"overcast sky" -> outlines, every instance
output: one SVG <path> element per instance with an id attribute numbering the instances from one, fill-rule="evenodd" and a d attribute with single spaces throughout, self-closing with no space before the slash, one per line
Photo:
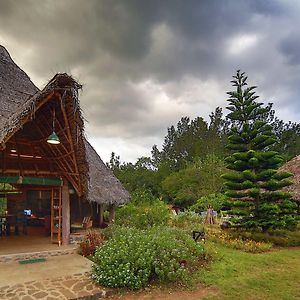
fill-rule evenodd
<path id="1" fill-rule="evenodd" d="M 160 147 L 169 126 L 177 123 L 182 116 L 201 116 L 207 119 L 210 112 L 218 106 L 226 107 L 226 91 L 231 90 L 230 81 L 237 68 L 245 71 L 249 77 L 249 84 L 258 86 L 257 91 L 264 103 L 273 102 L 278 116 L 286 121 L 300 121 L 300 0 L 263 0 L 259 1 L 251 0 L 206 0 L 143 0 L 22 0 L 16 1 L 0 0 L 0 44 L 6 47 L 15 61 L 40 89 L 58 72 L 67 72 L 84 85 L 80 100 L 84 115 L 87 120 L 86 129 L 87 136 L 104 161 L 108 161 L 112 151 L 120 155 L 122 161 L 133 161 L 142 156 L 149 156 L 152 145 L 156 143 Z"/>

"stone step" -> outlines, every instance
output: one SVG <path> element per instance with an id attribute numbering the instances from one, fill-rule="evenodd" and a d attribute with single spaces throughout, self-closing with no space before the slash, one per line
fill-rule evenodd
<path id="1" fill-rule="evenodd" d="M 0 255 L 0 263 L 6 263 L 24 260 L 32 259 L 45 258 L 63 255 L 65 255 L 77 253 L 78 249 L 76 246 L 66 249 L 61 249 L 45 251 L 41 251 L 24 253 L 16 253 L 12 254 Z"/>

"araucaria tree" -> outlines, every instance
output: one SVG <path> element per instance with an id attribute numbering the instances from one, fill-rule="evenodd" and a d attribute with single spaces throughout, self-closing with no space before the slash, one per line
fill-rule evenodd
<path id="1" fill-rule="evenodd" d="M 293 174 L 285 172 L 279 172 L 278 169 L 283 159 L 274 151 L 270 151 L 270 147 L 277 141 L 271 127 L 268 123 L 268 115 L 271 105 L 264 107 L 262 103 L 256 102 L 258 97 L 255 93 L 255 86 L 247 87 L 247 77 L 238 70 L 232 82 L 236 90 L 226 93 L 230 96 L 228 100 L 229 104 L 227 108 L 230 112 L 227 116 L 233 123 L 228 140 L 228 147 L 233 153 L 226 158 L 227 168 L 232 170 L 224 175 L 227 196 L 231 198 L 231 214 L 235 216 L 234 221 L 237 226 L 245 228 L 261 228 L 264 232 L 271 228 L 291 228 L 295 226 L 296 222 L 293 216 L 295 204 L 289 200 L 291 196 L 288 192 L 282 191 L 282 188 L 291 184 L 288 178 Z"/>

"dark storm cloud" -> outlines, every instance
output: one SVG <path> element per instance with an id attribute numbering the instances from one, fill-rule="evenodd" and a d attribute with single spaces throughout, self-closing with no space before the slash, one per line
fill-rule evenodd
<path id="1" fill-rule="evenodd" d="M 93 137 L 122 138 L 130 142 L 138 138 L 141 143 L 148 146 L 150 140 L 161 138 L 167 127 L 177 122 L 182 115 L 206 115 L 218 105 L 225 107 L 225 93 L 229 88 L 230 77 L 236 69 L 240 68 L 246 71 L 252 84 L 258 85 L 262 100 L 275 102 L 275 107 L 282 109 L 282 117 L 297 119 L 300 111 L 297 96 L 300 92 L 299 83 L 299 47 L 298 36 L 300 5 L 295 1 L 247 0 L 209 0 L 205 1 L 193 0 L 154 0 L 150 1 L 130 0 L 77 0 L 55 1 L 24 0 L 20 1 L 0 0 L 0 42 L 6 46 L 14 58 L 37 83 L 43 85 L 55 72 L 66 71 L 74 75 L 84 86 L 84 91 L 81 97 L 82 106 L 89 122 L 88 129 Z"/>

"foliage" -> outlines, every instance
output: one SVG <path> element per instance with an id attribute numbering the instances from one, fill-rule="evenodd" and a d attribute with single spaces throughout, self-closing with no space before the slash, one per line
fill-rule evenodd
<path id="1" fill-rule="evenodd" d="M 206 196 L 201 197 L 194 205 L 189 208 L 194 211 L 199 213 L 208 209 L 209 205 L 210 206 L 216 211 L 219 211 L 224 205 L 227 201 L 227 197 L 223 194 L 220 193 L 216 194 L 210 194 Z"/>
<path id="2" fill-rule="evenodd" d="M 94 230 L 89 230 L 86 235 L 83 241 L 79 243 L 80 249 L 80 251 L 83 256 L 88 257 L 86 256 L 91 256 L 95 254 L 96 248 L 102 244 L 104 240 L 102 235 Z"/>
<path id="3" fill-rule="evenodd" d="M 164 140 L 162 152 L 156 153 L 155 157 L 159 162 L 168 161 L 171 170 L 176 171 L 184 168 L 187 164 L 192 162 L 198 157 L 203 158 L 209 154 L 221 155 L 224 150 L 224 143 L 222 143 L 223 134 L 227 129 L 227 122 L 222 117 L 222 109 L 218 108 L 210 116 L 211 121 L 209 125 L 202 117 L 198 117 L 193 120 L 187 117 L 182 117 L 180 121 L 177 123 L 177 127 L 173 126 L 169 127 L 167 134 Z M 158 161 L 156 164 L 159 165 Z"/>
<path id="4" fill-rule="evenodd" d="M 219 170 L 214 174 L 213 163 L 208 163 L 207 173 L 203 170 L 199 171 L 199 164 L 203 165 L 207 157 L 212 156 L 218 158 L 221 162 L 225 156 L 229 154 L 229 150 L 225 147 L 228 141 L 229 128 L 238 126 L 239 122 L 234 115 L 229 118 L 224 118 L 221 108 L 218 107 L 209 115 L 210 121 L 206 122 L 202 117 L 191 119 L 187 117 L 183 117 L 178 121 L 176 125 L 171 125 L 168 129 L 162 145 L 162 149 L 158 149 L 157 145 L 152 146 L 151 157 L 140 157 L 136 163 L 122 163 L 119 156 L 112 152 L 110 161 L 107 165 L 111 168 L 116 176 L 130 193 L 140 189 L 150 190 L 153 195 L 158 198 L 162 197 L 166 200 L 186 208 L 201 197 L 214 193 L 218 193 L 223 192 L 222 186 L 219 185 L 221 180 L 218 175 Z M 285 161 L 292 158 L 300 153 L 300 124 L 290 122 L 286 123 L 275 117 L 275 112 L 272 108 L 272 104 L 268 104 L 264 113 L 257 119 L 268 121 L 276 138 L 273 144 L 268 146 L 269 150 L 278 151 Z M 251 90 L 248 94 L 248 96 L 255 91 Z"/>
<path id="5" fill-rule="evenodd" d="M 160 177 L 158 173 L 152 168 L 151 159 L 146 157 L 139 158 L 136 164 L 129 163 L 125 163 L 121 164 L 119 155 L 118 157 L 112 151 L 110 162 L 108 165 L 112 170 L 128 191 L 132 193 L 138 190 L 142 189 L 151 191 L 151 193 L 157 196 L 160 195 Z"/>
<path id="6" fill-rule="evenodd" d="M 165 227 L 159 227 L 141 231 L 134 228 L 122 228 L 110 239 L 101 247 L 98 248 L 93 259 L 95 263 L 92 272 L 92 278 L 98 283 L 105 286 L 114 287 L 127 287 L 131 289 L 138 289 L 145 285 L 153 278 L 163 281 L 172 281 L 183 280 L 193 262 L 200 258 L 205 254 L 203 248 L 199 243 L 195 243 L 192 238 L 179 230 Z"/>
<path id="7" fill-rule="evenodd" d="M 0 215 L 4 215 L 6 210 L 7 210 L 7 198 L 2 198 L 1 196 L 0 201 Z"/>
<path id="8" fill-rule="evenodd" d="M 276 171 L 283 160 L 276 151 L 270 151 L 270 147 L 276 142 L 276 136 L 272 130 L 272 126 L 268 124 L 268 117 L 270 113 L 271 106 L 263 107 L 263 104 L 256 102 L 255 87 L 245 87 L 247 84 L 247 77 L 238 71 L 232 82 L 237 91 L 228 92 L 230 98 L 228 99 L 230 112 L 227 116 L 233 123 L 228 140 L 228 148 L 234 152 L 226 158 L 227 168 L 233 171 L 223 176 L 227 190 L 226 195 L 232 199 L 232 214 L 239 216 L 239 218 L 232 221 L 237 221 L 239 227 L 250 228 L 260 227 L 264 232 L 271 228 L 275 228 L 280 227 L 284 228 L 296 226 L 296 222 L 293 216 L 295 209 L 295 204 L 288 200 L 291 194 L 280 190 L 291 183 L 287 178 L 293 174 Z"/>
<path id="9" fill-rule="evenodd" d="M 162 183 L 163 190 L 168 194 L 171 199 L 172 203 L 180 207 L 187 207 L 191 205 L 195 202 L 198 197 L 199 187 L 201 184 L 201 173 L 198 167 L 192 166 L 193 167 L 186 168 L 172 174 L 165 179 Z"/>
<path id="10" fill-rule="evenodd" d="M 217 230 L 213 230 L 215 231 L 209 231 L 208 238 L 210 240 L 219 243 L 223 245 L 234 249 L 241 250 L 246 252 L 250 252 L 255 253 L 264 252 L 271 249 L 272 247 L 272 243 L 266 242 L 260 242 L 252 240 L 248 238 L 243 238 L 240 236 L 232 237 L 228 232 Z"/>
<path id="11" fill-rule="evenodd" d="M 203 227 L 203 221 L 199 214 L 194 212 L 190 210 L 188 210 L 181 212 L 180 213 L 172 218 L 172 223 L 171 221 L 172 226 L 183 229 L 184 230 L 188 233 L 191 234 L 192 231 L 195 230 L 199 231 L 204 230 Z"/>
<path id="12" fill-rule="evenodd" d="M 195 203 L 200 197 L 208 195 L 212 193 L 219 193 L 223 187 L 223 181 L 221 177 L 225 170 L 225 165 L 223 160 L 212 154 L 206 156 L 204 159 L 193 164 L 186 168 L 172 174 L 165 179 L 162 183 L 162 187 L 170 196 L 172 200 L 171 202 L 181 207 L 187 207 Z"/>
<path id="13" fill-rule="evenodd" d="M 277 138 L 276 143 L 272 146 L 272 150 L 278 151 L 284 158 L 286 162 L 291 159 L 300 153 L 300 124 L 289 122 L 287 124 L 275 117 L 271 124 L 275 133 Z"/>
<path id="14" fill-rule="evenodd" d="M 132 201 L 125 205 L 117 209 L 115 224 L 143 229 L 154 226 L 161 225 L 166 225 L 171 217 L 170 211 L 167 205 L 162 201 L 153 197 L 152 195 L 146 192 L 134 193 Z"/>
<path id="15" fill-rule="evenodd" d="M 0 195 L 0 215 L 4 215 L 7 209 L 7 196 L 4 192 L 3 195 Z M 5 191 L 9 191 L 14 190 L 14 188 L 11 184 L 5 183 L 0 183 L 0 190 Z"/>
<path id="16" fill-rule="evenodd" d="M 280 229 L 282 230 L 269 230 L 268 232 L 264 233 L 258 231 L 254 231 L 230 230 L 229 232 L 231 236 L 236 237 L 240 237 L 244 239 L 250 239 L 259 242 L 273 243 L 276 246 L 287 247 L 296 246 L 300 246 L 300 230 L 294 231 L 284 230 Z"/>

